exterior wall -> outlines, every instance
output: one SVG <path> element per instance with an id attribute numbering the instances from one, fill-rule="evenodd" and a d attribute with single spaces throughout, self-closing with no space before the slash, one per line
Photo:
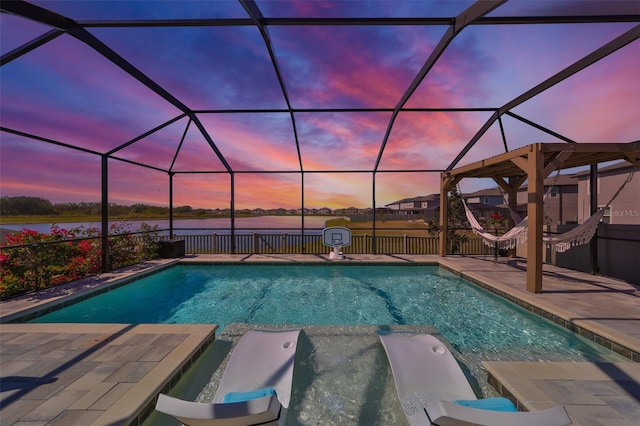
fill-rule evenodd
<path id="1" fill-rule="evenodd" d="M 545 200 L 544 211 L 545 223 L 553 225 L 562 224 L 580 223 L 578 204 L 579 192 L 578 185 L 559 185 L 551 190 Z M 519 206 L 523 206 L 525 210 L 519 211 L 524 216 L 528 215 L 526 211 L 527 195 L 526 190 L 520 190 L 517 194 L 517 202 Z M 549 190 L 549 186 L 544 186 L 545 193 Z"/>
<path id="2" fill-rule="evenodd" d="M 604 221 L 611 224 L 635 224 L 640 225 L 640 172 L 636 172 L 633 178 L 624 188 L 612 203 L 610 207 L 610 214 L 606 215 Z M 598 179 L 598 207 L 604 207 L 618 190 L 627 178 L 629 173 L 630 169 L 623 169 L 608 173 L 601 173 Z M 579 179 L 578 188 L 578 219 L 581 223 L 591 215 L 590 210 L 590 180 L 588 175 Z"/>
<path id="3" fill-rule="evenodd" d="M 578 198 L 577 187 L 562 186 L 557 188 L 557 191 L 552 190 L 545 200 L 544 213 L 548 224 L 557 224 L 578 223 Z"/>
<path id="4" fill-rule="evenodd" d="M 498 205 L 504 203 L 504 198 L 501 196 L 475 196 L 473 197 L 465 198 L 465 202 L 472 204 L 483 204 Z"/>
<path id="5" fill-rule="evenodd" d="M 609 225 L 602 223 L 598 226 L 597 239 L 597 265 L 599 269 L 598 274 L 624 280 L 629 283 L 640 284 L 640 270 L 637 266 L 637 254 L 640 250 L 640 225 Z M 590 273 L 591 269 L 590 260 L 590 243 L 575 246 L 563 253 L 558 253 L 548 249 L 543 252 L 543 262 L 555 265 L 559 267 Z M 516 248 L 516 257 L 527 258 L 527 244 L 522 244 Z M 576 225 L 564 225 L 550 228 L 555 232 L 566 232 Z"/>
<path id="6" fill-rule="evenodd" d="M 637 266 L 637 254 L 640 250 L 640 226 L 632 225 L 609 225 L 602 223 L 598 226 L 597 241 L 597 264 L 599 274 L 624 280 L 629 283 L 640 284 L 640 270 Z M 590 272 L 590 244 L 578 245 L 563 253 L 547 254 L 553 264 L 560 267 L 586 272 Z M 570 228 L 558 228 L 559 232 L 566 231 Z"/>
<path id="7" fill-rule="evenodd" d="M 420 215 L 425 214 L 426 210 L 434 208 L 439 206 L 439 196 L 434 194 L 427 196 L 423 196 L 408 198 L 391 203 L 385 206 L 387 209 L 395 211 L 400 214 L 413 215 Z"/>
<path id="8" fill-rule="evenodd" d="M 421 204 L 421 208 L 423 209 L 434 208 L 439 206 L 439 200 L 436 200 L 432 201 L 422 201 Z"/>
<path id="9" fill-rule="evenodd" d="M 401 203 L 400 208 L 402 210 L 407 210 L 416 208 L 420 208 L 420 204 L 419 202 L 415 202 L 411 201 L 409 202 L 405 202 Z"/>

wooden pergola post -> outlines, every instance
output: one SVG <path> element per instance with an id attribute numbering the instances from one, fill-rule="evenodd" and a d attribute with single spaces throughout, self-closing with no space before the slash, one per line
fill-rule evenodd
<path id="1" fill-rule="evenodd" d="M 518 190 L 521 185 L 526 179 L 522 178 L 508 177 L 508 206 L 513 212 L 517 212 L 518 201 L 517 198 Z M 509 229 L 513 228 L 516 224 L 515 221 L 511 215 L 509 215 Z M 512 248 L 514 249 L 509 250 L 509 257 L 512 258 L 516 257 L 516 248 Z"/>
<path id="2" fill-rule="evenodd" d="M 508 197 L 508 206 L 512 211 L 517 212 L 517 208 L 518 204 L 517 196 L 518 190 L 524 180 L 525 179 L 520 179 L 512 177 L 508 177 L 508 189 L 507 193 Z M 510 228 L 516 225 L 514 219 L 509 214 L 509 220 Z"/>
<path id="3" fill-rule="evenodd" d="M 526 287 L 527 291 L 534 293 L 542 293 L 542 287 L 543 243 L 543 213 L 544 179 L 545 177 L 544 168 L 544 157 L 540 144 L 531 144 L 527 164 L 528 183 L 527 206 L 528 221 L 527 256 L 527 278 Z"/>

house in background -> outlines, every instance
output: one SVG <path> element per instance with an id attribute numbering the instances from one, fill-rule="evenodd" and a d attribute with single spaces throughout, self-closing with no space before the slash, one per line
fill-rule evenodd
<path id="1" fill-rule="evenodd" d="M 465 194 L 461 194 L 467 204 L 482 204 L 494 206 L 503 205 L 505 202 L 505 198 L 499 188 L 495 186 L 495 188 L 484 189 L 476 191 L 471 193 Z"/>
<path id="2" fill-rule="evenodd" d="M 613 201 L 603 218 L 603 222 L 613 224 L 629 224 L 640 225 L 640 169 L 627 162 L 622 162 L 598 169 L 597 190 L 597 200 L 598 208 L 604 208 L 627 179 L 631 179 Z M 578 222 L 581 223 L 591 215 L 590 204 L 591 195 L 590 172 L 586 171 L 572 175 L 578 180 L 577 207 Z"/>
<path id="3" fill-rule="evenodd" d="M 493 188 L 484 189 L 466 194 L 461 194 L 461 196 L 475 217 L 479 220 L 481 224 L 494 214 L 498 214 L 505 218 L 508 218 L 508 209 L 505 203 L 505 197 L 498 187 Z"/>
<path id="4" fill-rule="evenodd" d="M 589 181 L 590 175 L 589 170 L 573 174 L 553 174 L 545 179 L 544 185 L 545 198 L 544 207 L 545 223 L 552 225 L 576 224 L 584 222 L 590 215 L 590 190 Z M 602 221 L 613 224 L 640 224 L 640 173 L 630 181 L 616 198 Z M 482 223 L 495 213 L 499 213 L 505 217 L 509 215 L 507 205 L 508 197 L 498 186 L 461 195 L 472 212 Z M 640 170 L 626 162 L 621 162 L 598 170 L 598 207 L 604 207 L 632 172 Z M 435 216 L 436 209 L 439 205 L 439 193 L 430 195 L 405 198 L 385 205 L 387 212 L 399 216 L 404 215 L 413 219 L 418 216 L 427 220 Z M 519 189 L 517 195 L 517 213 L 524 218 L 527 214 L 527 185 L 523 184 Z"/>
<path id="5" fill-rule="evenodd" d="M 428 195 L 402 199 L 388 204 L 385 207 L 391 214 L 411 216 L 413 218 L 419 216 L 424 219 L 427 220 L 435 216 L 435 211 L 439 204 L 440 194 L 430 194 Z"/>
<path id="6" fill-rule="evenodd" d="M 578 179 L 573 175 L 565 175 L 563 174 L 557 175 L 555 173 L 544 180 L 544 192 L 546 196 L 544 200 L 544 210 L 545 223 L 554 225 L 563 224 L 572 224 L 579 223 L 578 208 Z M 522 217 L 527 216 L 527 192 L 528 186 L 525 184 L 518 189 L 517 198 L 518 209 L 517 213 Z"/>
<path id="7" fill-rule="evenodd" d="M 420 218 L 427 221 L 435 217 L 439 206 L 440 194 L 430 194 L 428 195 L 402 199 L 388 204 L 385 206 L 390 213 L 399 217 L 405 216 L 412 219 Z M 507 214 L 507 209 L 504 203 L 504 198 L 498 188 L 483 189 L 469 194 L 460 194 L 470 209 L 482 222 L 494 213 L 499 213 L 504 216 Z"/>

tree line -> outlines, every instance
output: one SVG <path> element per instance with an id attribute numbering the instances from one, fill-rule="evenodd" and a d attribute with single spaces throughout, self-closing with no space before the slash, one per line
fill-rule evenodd
<path id="1" fill-rule="evenodd" d="M 38 197 L 18 196 L 16 197 L 4 197 L 0 198 L 0 215 L 7 216 L 81 216 L 90 216 L 101 215 L 102 209 L 102 204 L 98 202 L 60 203 L 53 204 L 50 200 Z M 114 216 L 126 216 L 130 215 L 141 216 L 151 216 L 168 215 L 169 207 L 152 206 L 143 204 L 121 205 L 111 202 L 108 206 L 109 215 Z M 190 206 L 182 206 L 178 207 L 174 207 L 174 214 L 203 214 L 209 211 L 202 209 L 194 209 Z"/>

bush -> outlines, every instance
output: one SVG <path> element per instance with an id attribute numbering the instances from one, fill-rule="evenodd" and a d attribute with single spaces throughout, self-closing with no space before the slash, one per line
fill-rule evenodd
<path id="1" fill-rule="evenodd" d="M 50 232 L 46 234 L 27 229 L 8 235 L 5 242 L 0 249 L 0 298 L 6 298 L 14 295 L 62 284 L 101 272 L 102 268 L 102 244 L 101 235 L 97 228 L 88 228 L 80 227 L 69 230 L 63 229 L 56 225 L 52 225 Z M 128 224 L 113 224 L 110 229 L 108 241 L 109 259 L 108 270 L 115 269 L 158 257 L 157 250 L 158 227 L 141 224 L 142 236 L 135 236 L 129 232 Z"/>
<path id="2" fill-rule="evenodd" d="M 461 230 L 470 226 L 466 220 L 462 198 L 455 187 L 450 190 L 448 199 L 447 212 L 447 226 L 448 230 L 447 237 L 447 253 L 452 254 L 459 253 L 462 247 L 468 240 L 468 235 Z M 428 224 L 430 234 L 435 235 L 440 231 L 441 225 L 439 222 L 439 215 L 440 207 L 437 207 L 435 217 L 430 220 Z"/>

